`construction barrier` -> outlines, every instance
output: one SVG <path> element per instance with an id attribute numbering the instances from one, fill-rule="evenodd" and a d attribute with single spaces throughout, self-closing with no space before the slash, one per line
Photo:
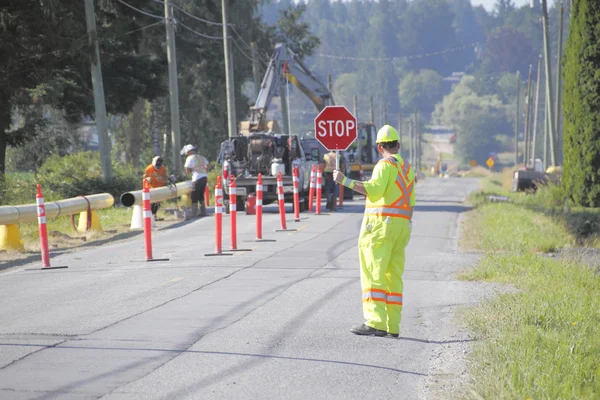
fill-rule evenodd
<path id="1" fill-rule="evenodd" d="M 215 187 L 215 253 L 205 254 L 205 256 L 211 256 L 232 255 L 232 253 L 223 253 L 222 248 L 222 236 L 223 204 L 223 196 L 222 179 L 218 175 L 217 180 Z"/>
<path id="2" fill-rule="evenodd" d="M 315 214 L 320 215 L 321 213 L 322 191 L 322 167 L 320 164 L 318 167 L 317 174 L 316 195 L 316 210 Z"/>
<path id="3" fill-rule="evenodd" d="M 312 165 L 311 169 L 309 185 L 309 192 L 308 211 L 312 213 L 315 192 L 316 178 L 316 166 Z"/>
<path id="4" fill-rule="evenodd" d="M 40 245 L 42 264 L 43 265 L 42 270 L 54 269 L 63 268 L 68 268 L 65 266 L 55 267 L 51 267 L 50 262 L 48 240 L 48 236 L 46 218 L 46 211 L 44 197 L 41 190 L 41 186 L 37 183 L 36 205 L 39 230 Z"/>
<path id="5" fill-rule="evenodd" d="M 287 230 L 285 211 L 284 195 L 283 186 L 282 176 L 281 172 L 278 172 L 277 177 L 277 185 L 278 201 L 280 218 L 281 226 L 281 230 Z"/>
<path id="6" fill-rule="evenodd" d="M 143 191 L 142 195 L 143 203 L 144 233 L 145 252 L 146 256 L 146 261 L 152 260 L 152 247 L 151 232 L 153 219 L 152 217 L 150 201 L 150 191 L 148 183 L 145 179 L 143 182 Z"/>
<path id="7" fill-rule="evenodd" d="M 102 232 L 102 227 L 98 216 L 96 210 L 111 207 L 114 203 L 114 198 L 109 193 L 102 193 L 45 203 L 45 217 L 47 220 L 61 216 L 69 216 L 80 212 L 78 232 L 86 231 L 89 225 L 89 230 Z M 21 251 L 25 251 L 18 227 L 18 224 L 37 221 L 38 215 L 37 204 L 26 204 L 28 205 L 0 206 L 0 250 Z"/>
<path id="8" fill-rule="evenodd" d="M 294 212 L 295 222 L 299 222 L 300 220 L 300 214 L 299 191 L 299 171 L 298 167 L 294 166 L 293 169 L 292 177 L 293 183 L 293 192 Z"/>
<path id="9" fill-rule="evenodd" d="M 230 250 L 237 250 L 237 206 L 236 182 L 235 178 L 231 178 L 229 186 L 229 198 L 230 220 Z"/>
<path id="10" fill-rule="evenodd" d="M 263 187 L 262 174 L 259 173 L 256 186 L 256 240 L 262 240 L 262 226 L 263 192 Z"/>

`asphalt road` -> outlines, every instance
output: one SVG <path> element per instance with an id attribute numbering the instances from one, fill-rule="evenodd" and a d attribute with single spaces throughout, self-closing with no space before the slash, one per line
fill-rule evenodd
<path id="1" fill-rule="evenodd" d="M 470 340 L 454 325 L 453 312 L 458 306 L 476 303 L 483 293 L 480 285 L 454 280 L 455 271 L 472 263 L 474 257 L 456 252 L 457 220 L 466 209 L 461 203 L 467 194 L 478 187 L 477 181 L 465 179 L 426 179 L 417 185 L 418 200 L 412 238 L 407 251 L 403 318 L 400 339 L 354 336 L 348 329 L 362 321 L 357 241 L 363 206 L 358 196 L 338 213 L 318 216 L 303 213 L 301 222 L 294 222 L 288 213 L 288 227 L 297 231 L 279 232 L 279 215 L 266 213 L 263 237 L 276 242 L 254 243 L 254 216 L 238 215 L 238 248 L 252 249 L 229 256 L 205 257 L 214 250 L 214 217 L 210 217 L 153 233 L 154 257 L 170 260 L 145 263 L 142 237 L 52 257 L 52 266 L 68 265 L 68 269 L 48 271 L 26 270 L 41 265 L 37 263 L 0 272 L 0 399 L 257 399 L 311 399 L 320 398 L 411 399 L 443 397 L 445 382 L 451 386 L 465 372 L 454 356 Z M 229 216 L 224 216 L 224 248 L 229 248 Z"/>

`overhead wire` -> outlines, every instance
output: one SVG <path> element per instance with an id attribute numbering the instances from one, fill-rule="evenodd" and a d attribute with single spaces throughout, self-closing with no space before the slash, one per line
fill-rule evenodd
<path id="1" fill-rule="evenodd" d="M 163 24 L 165 22 L 163 21 L 159 21 L 157 22 L 143 27 L 127 32 L 126 35 L 127 35 L 131 34 L 135 32 L 149 28 L 150 28 L 159 24 Z"/>
<path id="2" fill-rule="evenodd" d="M 315 55 L 326 58 L 342 60 L 359 61 L 383 61 L 402 60 L 424 58 L 467 49 L 478 45 L 482 43 L 477 42 L 468 45 L 464 45 L 435 52 L 426 53 L 414 55 L 398 57 L 363 57 L 341 56 L 319 53 Z"/>
<path id="3" fill-rule="evenodd" d="M 126 6 L 142 14 L 150 17 L 159 19 L 163 20 L 166 19 L 162 16 L 159 16 L 142 10 L 131 5 L 122 0 L 117 0 L 117 1 Z"/>
<path id="4" fill-rule="evenodd" d="M 223 36 L 214 36 L 208 35 L 198 32 L 191 28 L 180 22 L 176 22 L 176 26 L 180 26 L 201 37 L 212 40 L 223 40 Z M 226 38 L 231 39 L 231 35 Z"/>
<path id="5" fill-rule="evenodd" d="M 207 24 L 217 26 L 223 26 L 223 24 L 198 17 L 188 12 L 180 6 L 175 3 L 169 1 L 169 5 L 185 14 L 186 15 L 192 18 Z M 153 1 L 160 4 L 164 4 L 166 3 L 162 0 L 151 0 Z M 228 23 L 227 26 L 233 26 L 232 24 Z"/>

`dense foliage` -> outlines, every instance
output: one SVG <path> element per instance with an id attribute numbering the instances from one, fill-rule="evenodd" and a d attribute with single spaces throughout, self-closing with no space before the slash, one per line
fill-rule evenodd
<path id="1" fill-rule="evenodd" d="M 564 118 L 564 175 L 563 180 L 568 193 L 577 204 L 590 207 L 600 207 L 600 96 L 600 78 L 597 73 L 600 68 L 600 10 L 596 1 L 580 0 L 575 3 L 569 37 L 565 47 L 563 112 Z"/>

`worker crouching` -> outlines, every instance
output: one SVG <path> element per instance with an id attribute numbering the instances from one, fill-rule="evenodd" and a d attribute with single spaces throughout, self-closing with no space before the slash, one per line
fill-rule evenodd
<path id="1" fill-rule="evenodd" d="M 378 132 L 376 141 L 378 150 L 383 158 L 375 166 L 371 179 L 363 183 L 348 178 L 338 171 L 333 172 L 335 181 L 366 196 L 366 204 L 358 244 L 360 260 L 363 314 L 366 321 L 361 325 L 353 327 L 350 331 L 358 335 L 366 335 L 398 337 L 403 303 L 403 276 L 405 260 L 405 249 L 411 236 L 413 209 L 415 202 L 415 193 L 414 189 L 415 173 L 411 165 L 399 155 L 399 134 L 392 126 L 385 125 Z"/>
<path id="2" fill-rule="evenodd" d="M 166 168 L 163 163 L 163 159 L 159 156 L 155 156 L 153 159 L 151 164 L 146 167 L 143 177 L 144 180 L 148 181 L 149 187 L 152 188 L 156 188 L 163 187 L 167 185 L 169 181 Z M 156 202 L 151 204 L 151 210 L 153 217 L 155 221 L 161 221 L 165 219 L 159 218 L 156 216 L 160 206 L 160 203 Z"/>

